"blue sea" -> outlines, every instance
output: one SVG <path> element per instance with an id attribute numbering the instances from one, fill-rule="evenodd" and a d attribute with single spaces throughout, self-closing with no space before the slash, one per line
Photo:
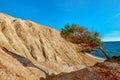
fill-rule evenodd
<path id="1" fill-rule="evenodd" d="M 106 51 L 109 57 L 116 56 L 120 56 L 120 41 L 115 41 L 111 42 L 103 42 L 103 45 L 102 46 L 105 51 L 105 53 Z M 104 55 L 98 50 L 94 52 L 92 52 L 92 55 L 96 56 L 94 57 L 98 57 L 104 59 L 105 59 Z"/>

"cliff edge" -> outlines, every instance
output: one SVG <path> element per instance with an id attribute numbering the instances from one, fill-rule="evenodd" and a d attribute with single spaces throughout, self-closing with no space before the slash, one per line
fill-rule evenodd
<path id="1" fill-rule="evenodd" d="M 16 80 L 14 79 L 21 80 L 37 80 L 41 78 L 39 77 L 45 77 L 46 75 L 57 74 L 63 72 L 69 72 L 81 69 L 87 66 L 91 66 L 95 64 L 96 62 L 100 62 L 100 60 L 98 60 L 87 55 L 82 53 L 81 50 L 81 49 L 78 45 L 68 42 L 61 37 L 60 32 L 54 29 L 44 26 L 40 25 L 28 20 L 23 20 L 11 17 L 11 16 L 1 13 L 0 14 L 0 79 L 5 80 Z"/>

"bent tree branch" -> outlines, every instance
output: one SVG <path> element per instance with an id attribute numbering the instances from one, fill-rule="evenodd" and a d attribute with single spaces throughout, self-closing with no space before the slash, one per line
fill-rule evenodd
<path id="1" fill-rule="evenodd" d="M 110 58 L 107 54 L 102 47 L 99 47 L 100 50 L 106 58 L 106 59 L 110 59 Z"/>

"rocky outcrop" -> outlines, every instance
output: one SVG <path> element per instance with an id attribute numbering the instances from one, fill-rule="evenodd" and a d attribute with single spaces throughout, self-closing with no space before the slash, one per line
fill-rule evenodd
<path id="1" fill-rule="evenodd" d="M 61 72 L 70 72 L 76 70 L 81 69 L 87 66 L 90 66 L 101 60 L 98 60 L 90 57 L 87 55 L 81 53 L 81 50 L 79 46 L 66 41 L 61 36 L 59 31 L 55 30 L 45 26 L 40 25 L 28 20 L 23 20 L 14 18 L 5 14 L 0 13 L 0 58 L 0 79 L 5 80 L 9 80 L 7 79 L 13 80 L 11 79 L 24 80 L 36 80 L 40 78 L 41 77 L 45 77 L 45 75 L 57 74 Z M 8 76 L 9 78 L 6 77 Z"/>
<path id="2" fill-rule="evenodd" d="M 19 56 L 20 58 L 20 56 L 13 53 L 10 53 L 16 55 L 16 58 L 12 57 L 14 56 L 8 55 L 10 54 L 5 52 L 3 48 L 0 48 L 0 80 L 39 80 L 39 77 L 45 76 L 45 74 L 43 74 L 43 72 L 39 70 L 39 68 L 34 67 L 36 66 L 25 66 L 27 67 L 23 66 L 22 62 L 21 63 L 18 59 L 20 59 Z M 22 58 L 21 56 L 21 61 L 23 60 L 24 63 L 26 60 L 28 60 L 23 57 Z"/>
<path id="3" fill-rule="evenodd" d="M 120 80 L 120 57 L 113 57 L 113 58 L 101 63 L 98 63 L 91 67 L 88 67 L 78 71 L 76 71 L 69 73 L 62 73 L 56 76 L 54 76 L 50 79 L 53 80 Z"/>

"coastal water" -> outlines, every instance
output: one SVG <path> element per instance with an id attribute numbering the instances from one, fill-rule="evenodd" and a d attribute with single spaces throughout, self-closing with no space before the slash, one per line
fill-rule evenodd
<path id="1" fill-rule="evenodd" d="M 120 56 L 120 41 L 116 41 L 112 42 L 103 42 L 103 45 L 102 46 L 105 51 L 105 53 L 106 51 L 109 57 L 116 56 Z M 93 55 L 100 58 L 105 59 L 104 55 L 98 50 L 94 52 L 92 52 L 92 56 Z"/>

